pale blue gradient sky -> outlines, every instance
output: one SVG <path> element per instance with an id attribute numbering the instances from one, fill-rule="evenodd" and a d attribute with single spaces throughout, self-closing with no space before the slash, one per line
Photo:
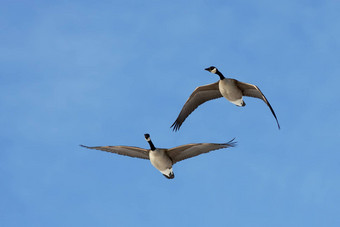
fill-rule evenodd
<path id="1" fill-rule="evenodd" d="M 0 154 L 0 226 L 160 226 L 230 226 L 339 226 L 340 182 L 340 124 L 339 120 L 340 44 L 340 3 L 336 1 L 287 1 L 279 3 L 272 1 L 68 1 L 9 1 L 3 0 L 0 9 L 0 126 L 0 143 L 2 147 Z M 197 142 L 225 142 L 235 137 L 239 145 L 235 148 L 216 151 L 174 165 L 175 180 L 167 180 L 146 161 L 81 148 L 77 145 L 128 145 L 148 148 L 143 136 L 147 131 L 157 147 L 168 147 Z M 282 130 L 278 130 L 274 119 L 266 105 L 259 100 L 246 98 L 246 108 L 238 108 L 222 99 L 209 102 L 198 108 L 184 123 L 180 131 L 175 133 L 169 129 L 182 106 L 195 87 L 217 81 L 218 77 L 203 70 L 213 64 L 227 76 L 258 85 L 269 100 L 277 114 Z"/>

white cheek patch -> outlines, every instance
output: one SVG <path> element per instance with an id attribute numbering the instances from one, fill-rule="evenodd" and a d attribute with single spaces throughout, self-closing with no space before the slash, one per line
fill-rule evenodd
<path id="1" fill-rule="evenodd" d="M 145 139 L 147 140 L 145 141 L 151 141 L 151 138 L 149 137 Z"/>
<path id="2" fill-rule="evenodd" d="M 216 74 L 217 70 L 216 68 L 215 68 L 211 70 L 211 74 L 212 73 Z"/>

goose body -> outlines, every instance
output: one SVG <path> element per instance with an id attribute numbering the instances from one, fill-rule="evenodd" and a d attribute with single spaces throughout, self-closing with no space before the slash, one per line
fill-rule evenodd
<path id="1" fill-rule="evenodd" d="M 171 179 L 171 178 L 175 177 L 174 176 L 172 168 L 172 161 L 168 155 L 166 154 L 166 150 L 162 149 L 157 149 L 154 151 L 150 150 L 149 154 L 149 158 L 152 165 L 157 169 L 165 176 Z"/>
<path id="2" fill-rule="evenodd" d="M 207 101 L 223 97 L 232 103 L 238 106 L 244 106 L 246 105 L 243 99 L 244 96 L 246 96 L 260 99 L 264 101 L 270 109 L 277 123 L 278 128 L 281 129 L 275 113 L 268 100 L 257 86 L 252 84 L 241 82 L 235 79 L 229 78 L 225 78 L 221 72 L 215 67 L 211 65 L 211 67 L 204 69 L 210 72 L 219 76 L 220 80 L 214 83 L 197 87 L 187 100 L 177 118 L 172 125 L 174 131 L 178 131 L 181 126 L 187 117 L 200 105 Z"/>
<path id="3" fill-rule="evenodd" d="M 125 146 L 101 146 L 91 147 L 80 145 L 80 146 L 91 149 L 95 149 L 105 151 L 122 155 L 144 159 L 149 159 L 152 165 L 164 175 L 167 179 L 173 179 L 174 175 L 172 167 L 175 163 L 198 155 L 223 148 L 233 147 L 237 144 L 232 140 L 226 143 L 198 143 L 188 144 L 168 149 L 156 148 L 152 142 L 149 134 L 145 134 L 145 138 L 150 146 L 149 150 L 137 147 Z"/>
<path id="4" fill-rule="evenodd" d="M 235 80 L 227 78 L 224 79 L 219 81 L 219 90 L 224 98 L 225 98 L 232 103 L 238 106 L 244 106 L 245 104 L 243 100 L 243 95 L 240 89 L 237 87 L 236 82 Z"/>

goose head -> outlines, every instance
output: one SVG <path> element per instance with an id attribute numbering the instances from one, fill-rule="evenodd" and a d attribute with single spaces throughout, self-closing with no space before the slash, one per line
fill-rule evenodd
<path id="1" fill-rule="evenodd" d="M 144 134 L 146 141 L 151 141 L 150 134 Z"/>
<path id="2" fill-rule="evenodd" d="M 218 71 L 218 69 L 216 67 L 212 66 L 209 67 L 204 69 L 212 73 L 216 74 Z"/>
<path id="3" fill-rule="evenodd" d="M 214 66 L 210 66 L 211 67 L 207 68 L 204 69 L 214 74 L 217 74 L 220 78 L 220 80 L 226 79 L 225 78 L 221 72 Z"/>
<path id="4" fill-rule="evenodd" d="M 150 145 L 150 149 L 153 151 L 157 149 L 156 148 L 151 140 L 150 135 L 148 134 L 144 134 L 146 140 L 149 144 Z"/>

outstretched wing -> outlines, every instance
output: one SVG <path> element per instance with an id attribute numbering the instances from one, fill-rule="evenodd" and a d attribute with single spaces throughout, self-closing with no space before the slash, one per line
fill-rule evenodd
<path id="1" fill-rule="evenodd" d="M 148 150 L 141 148 L 137 147 L 125 146 L 100 146 L 90 147 L 82 145 L 79 146 L 84 147 L 86 148 L 100 150 L 108 152 L 115 153 L 121 155 L 132 157 L 144 159 L 149 159 L 149 157 Z"/>
<path id="2" fill-rule="evenodd" d="M 201 154 L 210 152 L 211 151 L 220 149 L 225 148 L 232 147 L 236 146 L 236 142 L 233 142 L 234 138 L 232 140 L 226 143 L 220 143 L 222 144 L 214 143 L 201 143 L 189 144 L 176 147 L 172 148 L 167 151 L 168 156 L 172 158 L 173 164 L 180 161 L 193 157 L 197 156 Z"/>
<path id="3" fill-rule="evenodd" d="M 213 83 L 208 85 L 197 87 L 187 100 L 182 109 L 176 120 L 172 125 L 174 131 L 180 130 L 179 129 L 187 117 L 200 105 L 207 101 L 218 98 L 222 97 L 222 95 L 219 90 L 218 82 Z"/>
<path id="4" fill-rule="evenodd" d="M 274 111 L 266 97 L 264 95 L 258 87 L 252 84 L 236 81 L 236 83 L 237 87 L 241 90 L 244 96 L 258 98 L 264 101 L 270 109 L 272 113 L 275 118 L 279 129 L 280 129 L 280 126 L 278 120 Z"/>

